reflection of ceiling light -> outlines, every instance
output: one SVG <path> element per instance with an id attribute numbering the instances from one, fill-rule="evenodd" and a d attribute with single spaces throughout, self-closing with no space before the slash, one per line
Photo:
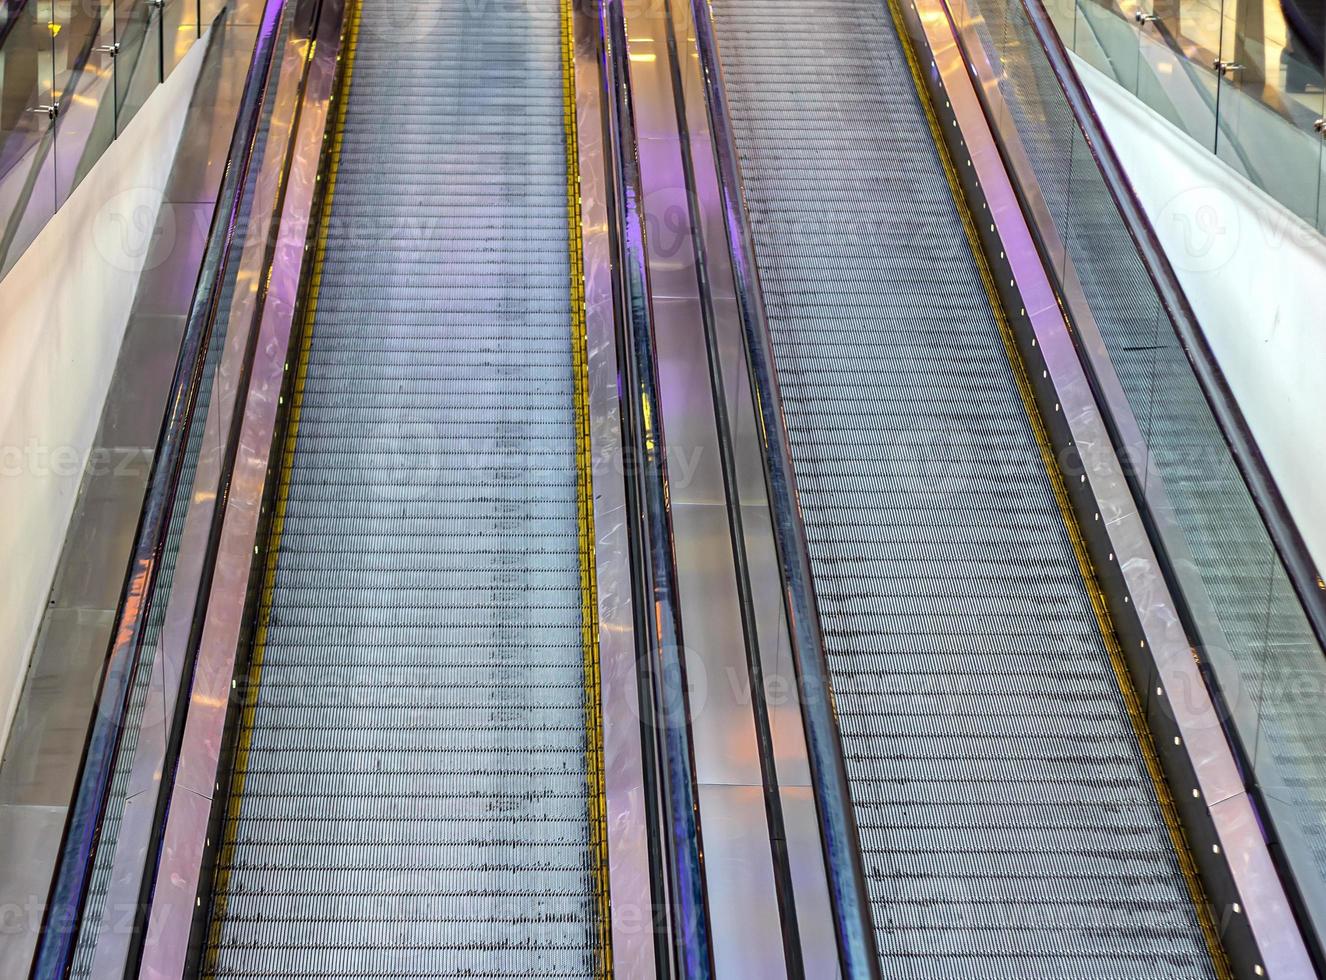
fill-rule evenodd
<path id="1" fill-rule="evenodd" d="M 59 24 L 53 22 L 48 24 L 50 32 L 53 37 L 58 35 L 63 27 Z"/>
<path id="2" fill-rule="evenodd" d="M 632 53 L 629 57 L 630 60 L 634 62 L 656 62 L 656 55 L 653 53 Z"/>
<path id="3" fill-rule="evenodd" d="M 1173 64 L 1170 62 L 1163 62 L 1157 65 L 1157 70 L 1160 74 L 1169 75 L 1173 73 Z"/>

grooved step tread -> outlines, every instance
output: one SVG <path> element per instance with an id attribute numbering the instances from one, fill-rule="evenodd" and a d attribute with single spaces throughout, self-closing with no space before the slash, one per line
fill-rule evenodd
<path id="1" fill-rule="evenodd" d="M 282 476 L 284 511 L 264 617 L 261 676 L 236 782 L 243 792 L 227 819 L 211 962 L 215 977 L 591 977 L 598 957 L 587 775 L 566 159 L 561 81 L 561 8 L 556 0 L 496 8 L 453 0 L 363 0 L 325 241 L 318 247 L 319 285 L 299 405 L 299 427 Z"/>

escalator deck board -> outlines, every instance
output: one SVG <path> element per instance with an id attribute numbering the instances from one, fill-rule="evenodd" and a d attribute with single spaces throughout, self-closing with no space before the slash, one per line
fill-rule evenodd
<path id="1" fill-rule="evenodd" d="M 1001 338 L 901 47 L 882 0 L 713 0 L 716 28 L 790 436 L 878 943 L 885 977 L 1212 977 L 1214 967 Z"/>
<path id="2" fill-rule="evenodd" d="M 207 964 L 215 977 L 593 976 L 598 956 L 588 795 L 576 425 L 559 3 L 483 6 L 456 0 L 363 0 L 346 105 L 337 127 L 336 170 L 292 449 L 285 454 L 279 540 L 264 602 L 257 703 L 245 719 L 222 848 Z"/>

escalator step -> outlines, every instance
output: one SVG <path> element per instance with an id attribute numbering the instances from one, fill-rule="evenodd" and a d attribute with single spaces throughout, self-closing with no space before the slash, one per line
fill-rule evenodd
<path id="1" fill-rule="evenodd" d="M 411 0 L 363 0 L 309 349 L 294 448 L 285 461 L 284 519 L 268 598 L 258 697 L 242 739 L 239 797 L 229 812 L 210 963 L 216 977 L 592 976 L 597 958 L 587 773 L 574 397 L 559 4 L 554 0 L 509 6 Z"/>
<path id="2" fill-rule="evenodd" d="M 1208 978 L 1212 963 L 1000 335 L 898 38 L 882 0 L 713 0 L 715 22 L 789 430 L 884 976 L 890 978 Z"/>

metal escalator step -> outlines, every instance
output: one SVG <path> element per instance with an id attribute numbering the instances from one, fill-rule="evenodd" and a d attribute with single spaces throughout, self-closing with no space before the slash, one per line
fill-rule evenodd
<path id="1" fill-rule="evenodd" d="M 812 0 L 792 6 L 768 0 L 713 0 L 716 29 L 785 407 L 884 976 L 891 978 L 1206 978 L 1214 975 L 1210 957 L 983 286 L 888 11 L 880 0 Z"/>
<path id="2" fill-rule="evenodd" d="M 509 8 L 401 0 L 364 0 L 332 199 L 293 452 L 285 459 L 283 521 L 265 617 L 259 690 L 243 736 L 237 798 L 227 819 L 210 967 L 214 976 L 591 976 L 597 956 L 587 782 L 579 536 L 559 5 L 551 1 Z"/>

